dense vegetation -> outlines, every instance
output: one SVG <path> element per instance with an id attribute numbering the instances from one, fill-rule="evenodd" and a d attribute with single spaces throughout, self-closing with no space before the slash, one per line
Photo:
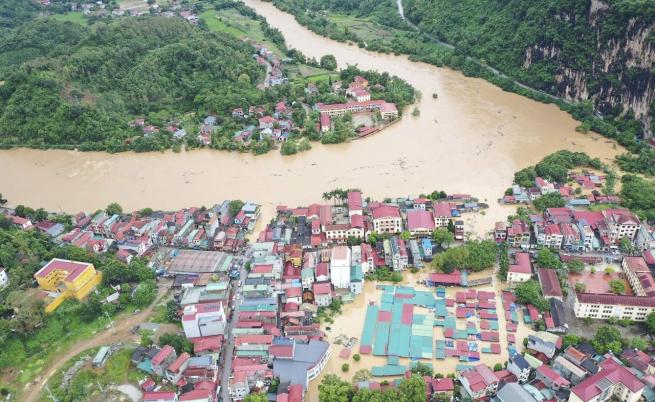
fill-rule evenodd
<path id="1" fill-rule="evenodd" d="M 543 158 L 541 161 L 534 166 L 527 167 L 515 173 L 514 182 L 522 186 L 527 187 L 533 186 L 536 177 L 540 177 L 553 182 L 563 183 L 567 181 L 569 170 L 575 168 L 590 168 L 600 170 L 604 167 L 598 158 L 592 158 L 583 152 L 573 152 L 565 150 L 560 150 Z"/>
<path id="2" fill-rule="evenodd" d="M 356 390 L 349 382 L 342 380 L 337 376 L 333 374 L 328 374 L 323 379 L 319 385 L 319 400 L 322 402 L 388 402 L 396 401 L 415 402 L 421 402 L 425 401 L 425 383 L 421 376 L 414 374 L 408 379 L 404 379 L 400 380 L 396 388 L 390 388 L 384 391 L 377 390 L 373 391 L 368 389 Z"/>
<path id="3" fill-rule="evenodd" d="M 538 2 L 477 0 L 464 2 L 441 0 L 421 1 L 403 0 L 406 17 L 418 28 L 413 30 L 399 18 L 395 0 L 361 2 L 345 0 L 274 0 L 276 6 L 295 15 L 298 21 L 315 32 L 339 41 L 351 41 L 371 50 L 409 54 L 412 59 L 461 70 L 467 76 L 481 77 L 507 90 L 547 103 L 555 103 L 582 123 L 578 130 L 593 130 L 616 140 L 634 154 L 622 156 L 619 160 L 624 170 L 654 174 L 655 153 L 639 140 L 644 134 L 644 125 L 655 113 L 655 105 L 645 105 L 648 110 L 636 120 L 634 111 L 621 105 L 632 99 L 647 98 L 655 77 L 644 54 L 632 50 L 623 43 L 628 38 L 636 38 L 655 24 L 655 6 L 653 2 L 620 0 L 610 1 L 610 7 L 597 13 L 592 23 L 589 18 L 590 1 L 552 0 Z M 356 22 L 368 21 L 386 26 L 388 34 L 364 38 L 350 27 Z M 615 44 L 620 45 L 606 72 L 601 53 L 614 54 L 609 46 Z M 356 20 L 339 25 L 337 15 L 345 14 Z M 555 97 L 571 97 L 576 101 L 572 103 Z M 650 47 L 652 41 L 645 40 L 644 48 Z M 578 76 L 578 82 L 567 74 Z"/>
<path id="4" fill-rule="evenodd" d="M 7 145 L 54 146 L 79 146 L 85 149 L 122 150 L 127 138 L 136 134 L 126 126 L 133 117 L 146 115 L 149 120 L 162 120 L 178 113 L 194 110 L 204 113 L 224 112 L 245 99 L 259 100 L 263 94 L 254 87 L 264 73 L 251 57 L 252 47 L 229 36 L 204 32 L 177 18 L 125 18 L 109 23 L 101 22 L 89 27 L 48 19 L 32 21 L 0 40 L 0 48 L 5 52 L 21 52 L 21 66 L 9 65 L 7 60 L 0 64 L 0 75 L 7 81 L 0 88 L 0 143 Z"/>
<path id="5" fill-rule="evenodd" d="M 533 187 L 536 176 L 558 183 L 565 183 L 569 181 L 568 173 L 571 169 L 582 168 L 589 168 L 606 173 L 606 181 L 602 191 L 606 194 L 614 194 L 614 183 L 617 179 L 616 173 L 597 158 L 592 158 L 583 152 L 573 152 L 565 150 L 560 150 L 545 157 L 534 166 L 527 167 L 515 173 L 513 182 L 524 187 Z M 622 205 L 636 213 L 641 218 L 651 222 L 655 221 L 655 183 L 650 179 L 631 174 L 626 174 L 621 177 L 621 190 L 619 194 Z M 546 208 L 565 206 L 565 201 L 557 192 L 542 197 L 534 202 L 534 207 L 541 212 Z"/>
<path id="6" fill-rule="evenodd" d="M 38 368 L 34 364 L 42 364 L 49 358 L 49 354 L 64 343 L 70 343 L 104 327 L 108 322 L 105 313 L 112 315 L 128 308 L 143 308 L 155 300 L 156 288 L 153 271 L 141 259 L 134 259 L 129 267 L 115 259 L 113 255 L 96 255 L 72 246 L 59 247 L 37 231 L 24 231 L 13 228 L 7 219 L 0 217 L 0 265 L 6 268 L 12 285 L 0 291 L 0 343 L 4 346 L 0 351 L 0 372 L 17 368 L 22 369 L 21 379 L 30 380 L 30 370 Z M 98 287 L 98 292 L 93 294 L 84 303 L 73 300 L 65 301 L 53 314 L 45 315 L 42 300 L 37 296 L 33 276 L 42 265 L 43 261 L 48 261 L 52 258 L 61 258 L 91 262 L 103 275 L 103 284 Z M 123 290 L 117 304 L 107 303 L 103 305 L 102 300 L 115 291 L 108 284 L 120 285 Z M 132 297 L 129 289 L 135 289 Z"/>

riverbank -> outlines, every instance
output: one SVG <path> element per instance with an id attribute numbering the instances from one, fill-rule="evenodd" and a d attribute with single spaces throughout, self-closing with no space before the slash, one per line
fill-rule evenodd
<path id="1" fill-rule="evenodd" d="M 439 67 L 446 67 L 461 71 L 465 76 L 481 78 L 503 89 L 543 103 L 554 104 L 580 122 L 579 130 L 584 131 L 594 130 L 609 138 L 614 139 L 629 149 L 632 153 L 624 155 L 622 159 L 627 159 L 630 155 L 641 154 L 640 159 L 652 160 L 654 154 L 645 142 L 639 140 L 644 128 L 644 122 L 629 116 L 604 117 L 587 101 L 582 101 L 561 97 L 529 85 L 489 64 L 486 60 L 473 57 L 429 32 L 425 31 L 405 17 L 402 0 L 397 0 L 392 10 L 379 3 L 364 17 L 359 17 L 356 8 L 345 14 L 340 10 L 327 11 L 323 9 L 317 10 L 297 7 L 293 0 L 276 0 L 272 3 L 284 12 L 294 15 L 297 22 L 318 34 L 345 43 L 356 44 L 360 47 L 386 54 L 404 54 L 409 56 L 410 60 L 426 62 Z M 642 160 L 641 165 L 632 172 L 652 174 L 652 172 Z M 371 37 L 360 26 L 365 26 L 377 33 Z M 644 149 L 651 153 L 647 156 L 643 156 Z M 384 19 L 380 18 L 380 13 L 386 13 Z M 623 165 L 630 165 L 623 160 Z"/>
<path id="2" fill-rule="evenodd" d="M 375 198 L 417 194 L 437 189 L 452 193 L 474 193 L 491 206 L 485 215 L 475 217 L 481 227 L 492 228 L 495 221 L 503 219 L 512 209 L 493 202 L 506 189 L 516 171 L 536 163 L 546 155 L 560 149 L 583 151 L 610 164 L 623 148 L 593 132 L 585 134 L 574 131 L 578 123 L 553 105 L 542 104 L 500 89 L 480 79 L 469 78 L 455 71 L 409 60 L 407 56 L 398 56 L 376 53 L 323 38 L 300 26 L 291 15 L 280 11 L 270 3 L 248 0 L 247 4 L 267 17 L 270 25 L 281 30 L 289 45 L 316 59 L 326 54 L 334 54 L 340 67 L 357 64 L 360 69 L 385 71 L 402 78 L 424 95 L 415 106 L 420 110 L 420 116 L 406 118 L 365 140 L 333 145 L 315 144 L 310 152 L 284 157 L 272 153 L 258 156 L 201 149 L 189 152 L 125 153 L 115 154 L 53 150 L 17 149 L 0 151 L 0 190 L 11 206 L 21 204 L 72 213 L 103 208 L 111 202 L 117 202 L 130 211 L 145 208 L 172 210 L 191 205 L 209 205 L 217 200 L 237 198 L 261 200 L 263 211 L 273 211 L 277 204 L 305 205 L 320 199 L 323 192 L 336 188 L 358 188 Z M 431 93 L 439 93 L 438 100 L 431 97 Z"/>

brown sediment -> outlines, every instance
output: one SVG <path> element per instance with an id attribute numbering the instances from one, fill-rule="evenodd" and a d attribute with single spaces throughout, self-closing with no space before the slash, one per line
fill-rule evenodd
<path id="1" fill-rule="evenodd" d="M 280 202 L 295 206 L 318 201 L 322 193 L 337 187 L 357 187 L 373 198 L 412 195 L 437 189 L 449 192 L 470 193 L 491 205 L 485 216 L 477 217 L 476 233 L 483 234 L 497 220 L 502 220 L 511 208 L 499 207 L 495 201 L 511 182 L 514 171 L 538 161 L 545 155 L 562 148 L 582 151 L 608 162 L 623 149 L 611 141 L 596 141 L 598 134 L 582 134 L 574 130 L 579 123 L 553 105 L 542 104 L 500 89 L 480 79 L 468 78 L 452 70 L 409 61 L 407 57 L 374 53 L 323 38 L 300 26 L 291 15 L 279 11 L 272 4 L 255 0 L 246 0 L 247 4 L 268 18 L 269 23 L 283 32 L 290 46 L 316 58 L 328 53 L 334 54 L 340 66 L 356 64 L 361 68 L 388 72 L 406 80 L 424 94 L 439 93 L 439 100 L 423 98 L 418 104 L 422 114 L 415 118 L 405 117 L 399 122 L 365 139 L 344 144 L 325 146 L 314 143 L 311 151 L 287 157 L 274 152 L 261 156 L 205 150 L 176 153 L 124 153 L 112 155 L 107 153 L 20 149 L 0 151 L 0 189 L 11 205 L 22 204 L 58 211 L 75 212 L 102 208 L 111 202 L 117 201 L 127 210 L 143 208 L 174 209 L 192 205 L 208 205 L 227 198 L 249 199 L 273 207 Z M 394 162 L 405 161 L 402 166 Z"/>

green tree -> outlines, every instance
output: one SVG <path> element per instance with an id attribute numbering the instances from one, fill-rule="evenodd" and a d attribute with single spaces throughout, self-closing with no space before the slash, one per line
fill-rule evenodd
<path id="1" fill-rule="evenodd" d="M 437 244 L 442 245 L 442 244 L 448 247 L 454 240 L 454 234 L 445 228 L 437 228 L 433 233 L 433 239 Z"/>
<path id="2" fill-rule="evenodd" d="M 552 192 L 554 193 L 549 193 L 540 197 L 533 202 L 534 207 L 539 211 L 543 211 L 548 208 L 564 207 L 566 204 L 566 200 L 558 193 Z"/>
<path id="3" fill-rule="evenodd" d="M 319 402 L 349 402 L 353 396 L 353 387 L 347 382 L 342 380 L 337 376 L 333 374 L 327 374 L 323 379 L 319 385 Z"/>
<path id="4" fill-rule="evenodd" d="M 523 304 L 531 304 L 535 306 L 538 310 L 544 312 L 550 309 L 549 303 L 545 299 L 541 293 L 541 289 L 539 283 L 534 280 L 528 280 L 530 281 L 523 282 L 518 285 L 515 290 L 515 294 L 519 302 Z"/>
<path id="5" fill-rule="evenodd" d="M 594 338 L 592 341 L 592 345 L 598 354 L 604 354 L 611 350 L 616 354 L 620 353 L 622 349 L 622 337 L 618 329 L 610 326 L 603 326 L 598 329 Z"/>
<path id="6" fill-rule="evenodd" d="M 401 231 L 400 238 L 403 239 L 405 241 L 406 241 L 410 240 L 411 236 L 411 235 L 409 231 L 403 231 L 402 233 Z"/>
<path id="7" fill-rule="evenodd" d="M 428 365 L 421 362 L 417 362 L 411 369 L 411 373 L 416 374 L 422 377 L 427 376 L 432 377 L 433 373 L 433 372 L 432 368 Z"/>
<path id="8" fill-rule="evenodd" d="M 350 367 L 348 363 L 343 363 L 341 367 L 342 372 L 346 372 L 349 371 L 349 367 Z"/>
<path id="9" fill-rule="evenodd" d="M 146 281 L 138 285 L 131 300 L 136 307 L 143 308 L 149 305 L 155 299 L 156 295 L 156 287 L 154 281 Z"/>
<path id="10" fill-rule="evenodd" d="M 112 215 L 116 214 L 121 215 L 123 212 L 123 210 L 119 203 L 113 202 L 114 203 L 110 203 L 106 208 L 105 211 L 108 215 Z"/>
<path id="11" fill-rule="evenodd" d="M 193 350 L 194 346 L 192 342 L 187 339 L 184 335 L 173 334 L 169 333 L 164 333 L 159 338 L 159 345 L 169 345 L 173 347 L 178 355 L 184 352 L 191 354 L 193 354 Z"/>
<path id="12" fill-rule="evenodd" d="M 649 344 L 647 340 L 642 338 L 633 338 L 630 342 L 630 346 L 641 351 L 645 351 L 649 346 Z"/>
<path id="13" fill-rule="evenodd" d="M 398 391 L 401 396 L 402 394 L 402 400 L 409 402 L 425 402 L 425 385 L 424 381 L 422 377 L 416 374 L 412 374 L 412 376 L 408 379 L 401 381 L 398 387 Z"/>
<path id="14" fill-rule="evenodd" d="M 240 200 L 232 200 L 229 202 L 228 209 L 228 213 L 229 213 L 231 217 L 235 217 L 241 210 L 244 204 L 244 202 Z"/>
<path id="15" fill-rule="evenodd" d="M 265 402 L 269 401 L 265 394 L 261 393 L 251 393 L 247 395 L 244 397 L 243 402 Z"/>
<path id="16" fill-rule="evenodd" d="M 651 334 L 655 334 L 655 312 L 652 312 L 647 315 L 645 323 L 648 330 Z"/>
<path id="17" fill-rule="evenodd" d="M 626 290 L 624 282 L 620 280 L 611 280 L 608 285 L 609 285 L 611 292 L 617 294 L 624 294 Z"/>
<path id="18" fill-rule="evenodd" d="M 327 55 L 322 56 L 320 60 L 320 66 L 325 69 L 331 71 L 336 70 L 337 66 L 337 62 L 335 57 L 331 54 L 327 54 Z"/>
<path id="19" fill-rule="evenodd" d="M 140 345 L 143 346 L 148 347 L 152 345 L 153 343 L 152 336 L 154 335 L 153 331 L 149 330 L 142 330 L 140 333 Z"/>
<path id="20" fill-rule="evenodd" d="M 549 249 L 547 248 L 542 248 L 537 255 L 536 261 L 539 266 L 545 268 L 559 269 L 563 266 L 558 256 Z"/>
<path id="21" fill-rule="evenodd" d="M 578 273 L 582 272 L 584 269 L 584 263 L 578 260 L 573 260 L 566 263 L 566 266 L 569 272 Z"/>

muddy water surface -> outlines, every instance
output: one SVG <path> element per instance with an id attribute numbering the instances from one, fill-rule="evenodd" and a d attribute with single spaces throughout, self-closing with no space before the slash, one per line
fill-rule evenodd
<path id="1" fill-rule="evenodd" d="M 509 212 L 491 202 L 500 196 L 511 180 L 513 172 L 537 161 L 550 152 L 563 148 L 582 150 L 608 161 L 620 150 L 597 134 L 581 134 L 574 131 L 576 122 L 554 106 L 538 103 L 501 90 L 479 79 L 467 78 L 457 72 L 411 61 L 403 56 L 377 54 L 317 36 L 296 23 L 293 17 L 274 8 L 271 3 L 247 0 L 247 4 L 266 17 L 272 25 L 282 31 L 291 46 L 316 59 L 327 53 L 335 55 L 340 65 L 357 64 L 360 68 L 386 71 L 406 79 L 424 95 L 418 105 L 421 112 L 420 117 L 405 116 L 401 122 L 367 139 L 331 146 L 315 145 L 311 151 L 285 158 L 275 152 L 260 156 L 204 150 L 178 153 L 119 154 L 115 155 L 54 150 L 47 151 L 20 149 L 0 151 L 0 190 L 12 205 L 21 204 L 68 212 L 101 208 L 114 201 L 119 202 L 127 210 L 146 207 L 169 209 L 195 205 L 207 205 L 226 198 L 242 198 L 261 202 L 272 211 L 277 202 L 293 205 L 317 201 L 324 191 L 339 187 L 358 187 L 371 197 L 417 194 L 437 190 L 472 193 L 490 201 L 492 209 L 476 219 L 474 230 L 481 232 Z M 432 93 L 439 93 L 438 99 L 432 99 Z"/>
<path id="2" fill-rule="evenodd" d="M 380 305 L 382 291 L 376 288 L 379 282 L 366 282 L 363 293 L 356 296 L 355 302 L 343 306 L 341 315 L 335 317 L 333 323 L 324 323 L 323 327 L 330 342 L 334 342 L 341 334 L 348 337 L 361 338 L 367 308 L 370 303 Z M 387 358 L 383 356 L 361 355 L 361 360 L 357 362 L 353 360 L 352 354 L 359 352 L 359 341 L 352 349 L 351 356 L 346 359 L 342 359 L 339 354 L 345 347 L 333 343 L 332 355 L 322 374 L 311 382 L 306 398 L 310 402 L 318 402 L 318 387 L 323 377 L 327 374 L 337 374 L 345 380 L 350 381 L 356 372 L 363 369 L 370 370 L 375 366 L 384 366 L 387 362 Z M 506 324 L 502 303 L 501 292 L 504 286 L 501 282 L 494 279 L 492 285 L 476 287 L 476 290 L 492 291 L 496 292 L 496 305 L 498 316 L 501 351 L 500 355 L 486 354 L 481 354 L 480 362 L 492 367 L 497 363 L 503 364 L 509 359 Z M 420 360 L 425 363 L 431 363 L 435 372 L 445 375 L 456 372 L 456 366 L 461 362 L 456 358 L 447 358 L 443 360 Z M 424 270 L 416 274 L 404 271 L 404 282 L 400 285 L 411 286 L 418 290 L 434 292 L 434 288 L 428 288 L 416 282 L 424 280 L 427 275 Z M 516 347 L 519 352 L 523 350 L 522 340 L 534 332 L 523 323 L 519 314 L 519 324 L 515 333 Z M 446 297 L 454 299 L 456 292 L 467 290 L 460 287 L 446 288 Z M 493 275 L 490 269 L 483 272 L 470 274 L 470 279 L 476 279 Z M 444 339 L 442 327 L 435 327 L 433 337 L 435 341 Z M 416 311 L 419 314 L 434 314 L 428 310 L 417 306 Z M 372 381 L 392 380 L 398 377 L 372 377 Z M 341 367 L 343 363 L 349 363 L 349 369 L 347 373 L 342 372 Z M 409 365 L 409 358 L 400 358 L 400 365 Z M 466 320 L 458 320 L 457 328 L 464 328 Z M 455 316 L 455 307 L 448 308 L 449 315 Z M 479 330 L 479 319 L 472 318 L 468 320 L 475 322 Z M 478 347 L 488 346 L 487 342 L 479 341 Z M 465 363 L 473 366 L 479 363 Z"/>

